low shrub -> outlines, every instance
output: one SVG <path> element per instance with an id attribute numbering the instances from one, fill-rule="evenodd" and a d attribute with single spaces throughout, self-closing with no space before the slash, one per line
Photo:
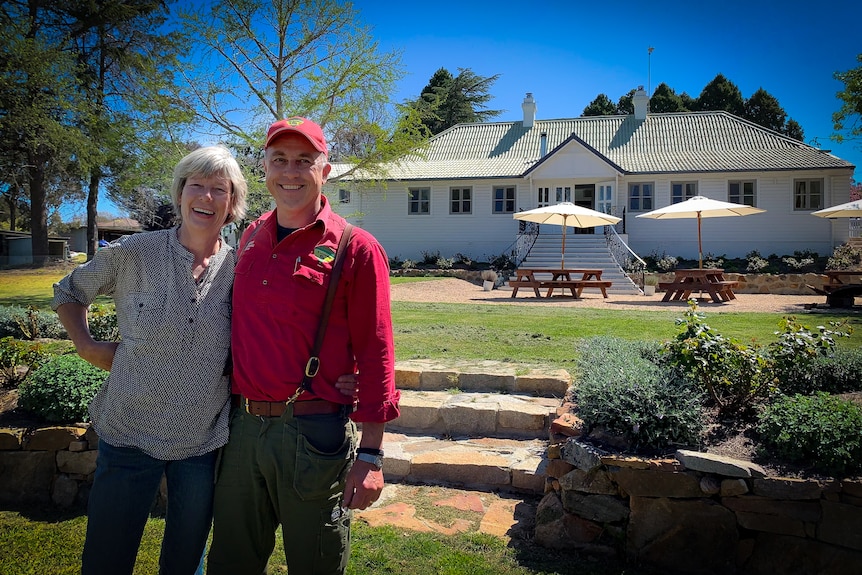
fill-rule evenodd
<path id="1" fill-rule="evenodd" d="M 826 269 L 830 270 L 835 269 L 854 269 L 858 266 L 862 265 L 862 248 L 858 248 L 847 243 L 837 247 L 827 261 L 826 265 Z"/>
<path id="2" fill-rule="evenodd" d="M 862 427 L 862 407 L 856 404 L 822 392 L 809 396 L 798 394 L 791 396 L 781 396 L 765 408 L 759 416 L 756 429 L 760 436 L 759 453 L 810 467 L 834 476 L 844 476 L 862 471 L 862 436 L 859 432 Z"/>
<path id="3" fill-rule="evenodd" d="M 58 339 L 66 338 L 67 334 L 54 311 L 50 310 L 40 310 L 36 308 L 26 308 L 19 306 L 0 306 L 0 338 L 9 336 L 19 339 L 53 338 Z"/>
<path id="4" fill-rule="evenodd" d="M 17 387 L 29 374 L 37 369 L 42 363 L 48 359 L 48 355 L 42 350 L 42 344 L 19 341 L 10 336 L 0 338 L 0 376 L 3 380 L 2 384 L 8 387 Z"/>
<path id="5" fill-rule="evenodd" d="M 42 365 L 19 387 L 19 406 L 49 422 L 80 422 L 88 420 L 87 407 L 107 377 L 108 372 L 100 369 L 73 354 L 68 354 L 55 357 Z"/>
<path id="6" fill-rule="evenodd" d="M 120 338 L 115 307 L 107 304 L 92 304 L 88 314 L 88 322 L 90 333 L 94 339 L 102 341 L 119 341 Z"/>
<path id="7" fill-rule="evenodd" d="M 766 352 L 769 356 L 773 380 L 782 394 L 789 395 L 801 393 L 809 394 L 819 390 L 827 391 L 821 378 L 823 373 L 813 367 L 825 363 L 832 364 L 836 349 L 836 338 L 849 336 L 850 327 L 844 332 L 845 325 L 834 322 L 830 322 L 830 327 L 817 326 L 816 332 L 797 322 L 794 317 L 786 317 L 780 323 L 781 330 L 776 332 L 778 340 L 768 345 Z"/>
<path id="8" fill-rule="evenodd" d="M 664 450 L 670 445 L 684 445 L 693 446 L 699 443 L 704 424 L 702 394 L 693 386 L 680 377 L 676 371 L 656 364 L 650 359 L 656 357 L 655 345 L 616 338 L 599 337 L 586 340 L 577 353 L 576 366 L 579 381 L 576 388 L 579 415 L 590 429 L 601 427 L 624 438 L 636 450 Z"/>

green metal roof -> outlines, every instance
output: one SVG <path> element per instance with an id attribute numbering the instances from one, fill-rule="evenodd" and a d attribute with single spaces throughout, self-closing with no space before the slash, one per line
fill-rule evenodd
<path id="1" fill-rule="evenodd" d="M 389 167 L 388 180 L 404 180 L 521 177 L 537 166 L 541 159 L 542 133 L 546 135 L 546 158 L 550 157 L 555 149 L 572 140 L 580 142 L 623 174 L 734 172 L 853 168 L 852 164 L 823 151 L 767 129 L 723 111 L 649 114 L 645 120 L 637 120 L 633 115 L 586 117 L 552 120 L 536 120 L 531 128 L 524 128 L 522 121 L 456 125 L 431 138 L 423 158 L 411 158 Z M 333 176 L 344 172 L 345 166 L 334 165 Z"/>

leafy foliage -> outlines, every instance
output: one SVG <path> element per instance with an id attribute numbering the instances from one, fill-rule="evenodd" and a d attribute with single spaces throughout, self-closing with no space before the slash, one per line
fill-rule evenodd
<path id="1" fill-rule="evenodd" d="M 783 319 L 780 323 L 781 331 L 776 332 L 779 340 L 770 344 L 767 351 L 773 378 L 782 393 L 789 394 L 803 389 L 813 391 L 818 389 L 820 373 L 813 369 L 813 365 L 818 358 L 829 358 L 833 356 L 837 337 L 847 337 L 850 333 L 839 330 L 843 326 L 833 322 L 829 324 L 832 329 L 818 325 L 816 333 L 798 323 L 794 317 Z"/>
<path id="2" fill-rule="evenodd" d="M 654 344 L 634 342 L 608 337 L 597 337 L 587 340 L 579 347 L 576 362 L 578 381 L 576 392 L 580 416 L 590 428 L 602 427 L 620 435 L 636 448 L 663 449 L 670 444 L 697 445 L 704 423 L 702 412 L 702 394 L 675 371 L 650 360 L 656 356 Z"/>
<path id="3" fill-rule="evenodd" d="M 751 408 L 753 400 L 766 397 L 775 389 L 767 371 L 767 360 L 756 350 L 718 333 L 705 323 L 705 316 L 697 310 L 696 301 L 689 300 L 689 309 L 677 323 L 681 328 L 675 339 L 664 343 L 663 350 L 669 364 L 680 369 L 689 381 L 694 383 L 708 394 L 714 404 L 724 413 L 737 413 Z"/>
<path id="4" fill-rule="evenodd" d="M 0 372 L 3 378 L 2 384 L 11 387 L 17 387 L 30 373 L 38 368 L 48 357 L 43 351 L 41 344 L 22 342 L 8 336 L 0 339 Z"/>
<path id="5" fill-rule="evenodd" d="M 804 464 L 834 475 L 852 474 L 862 470 L 862 435 L 858 432 L 862 427 L 862 407 L 852 402 L 840 399 L 822 391 L 810 396 L 796 395 L 779 397 L 760 414 L 756 428 L 761 437 L 761 452 L 795 463 Z"/>
<path id="6" fill-rule="evenodd" d="M 75 422 L 88 420 L 87 407 L 107 377 L 107 372 L 96 367 L 74 354 L 69 354 L 55 357 L 38 368 L 19 388 L 19 403 L 20 407 L 41 417 L 50 422 Z"/>
<path id="7" fill-rule="evenodd" d="M 419 112 L 422 123 L 431 135 L 435 135 L 459 123 L 473 123 L 486 121 L 500 114 L 501 110 L 487 110 L 485 104 L 493 98 L 489 91 L 500 75 L 482 77 L 467 69 L 459 68 L 458 76 L 453 76 L 447 69 L 441 68 L 436 71 L 422 91 L 419 97 L 409 105 Z"/>
<path id="8" fill-rule="evenodd" d="M 618 113 L 618 109 L 616 104 L 614 104 L 606 94 L 602 93 L 586 106 L 582 112 L 582 116 L 592 116 L 613 115 Z"/>
<path id="9" fill-rule="evenodd" d="M 65 330 L 54 312 L 15 306 L 0 306 L 0 337 L 12 336 L 18 339 L 34 339 L 35 337 L 56 338 L 66 337 Z"/>
<path id="10" fill-rule="evenodd" d="M 856 247 L 848 243 L 845 243 L 835 248 L 834 252 L 829 258 L 826 264 L 826 269 L 855 269 L 862 266 L 862 249 Z"/>
<path id="11" fill-rule="evenodd" d="M 101 304 L 92 304 L 88 313 L 88 322 L 90 333 L 94 339 L 102 341 L 119 341 L 120 337 L 115 309 L 113 305 Z"/>
<path id="12" fill-rule="evenodd" d="M 835 132 L 833 138 L 840 143 L 845 137 L 856 138 L 862 135 L 862 54 L 857 54 L 857 60 L 860 65 L 850 70 L 835 73 L 834 78 L 844 84 L 843 89 L 838 92 L 837 96 L 842 102 L 841 106 L 832 116 Z M 846 136 L 841 133 L 846 131 Z"/>

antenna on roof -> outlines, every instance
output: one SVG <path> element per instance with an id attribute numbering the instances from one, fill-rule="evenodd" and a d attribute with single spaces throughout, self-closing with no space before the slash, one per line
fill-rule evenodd
<path id="1" fill-rule="evenodd" d="M 649 46 L 648 49 L 648 83 L 647 94 L 651 99 L 651 55 L 655 47 Z M 647 110 L 649 110 L 649 100 L 647 103 Z"/>

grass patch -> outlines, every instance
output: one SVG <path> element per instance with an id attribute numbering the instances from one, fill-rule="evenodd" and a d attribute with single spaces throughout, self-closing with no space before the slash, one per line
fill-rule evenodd
<path id="1" fill-rule="evenodd" d="M 355 521 L 352 530 L 352 552 L 347 571 L 348 575 L 437 575 L 441 574 L 502 575 L 544 575 L 578 573 L 584 575 L 636 575 L 645 573 L 610 564 L 600 564 L 569 554 L 528 545 L 508 546 L 504 540 L 480 533 L 445 535 L 407 531 L 388 526 L 373 528 Z M 41 516 L 0 510 L 0 572 L 21 575 L 72 575 L 80 572 L 80 558 L 86 527 L 86 516 Z M 134 575 L 149 575 L 158 572 L 158 559 L 164 522 L 162 518 L 151 518 L 147 524 L 139 552 Z M 287 573 L 280 531 L 277 531 L 275 551 L 268 565 L 270 573 Z"/>
<path id="2" fill-rule="evenodd" d="M 539 309 L 531 306 L 495 305 L 468 306 L 464 304 L 392 302 L 396 360 L 456 358 L 466 360 L 492 360 L 515 363 L 538 364 L 556 368 L 571 369 L 577 342 L 596 336 L 618 337 L 631 340 L 660 341 L 672 339 L 678 331 L 675 321 L 682 316 L 681 310 L 653 311 L 605 310 L 586 308 L 571 308 Z M 774 341 L 783 313 L 713 313 L 700 308 L 707 316 L 709 325 L 724 335 L 748 343 L 767 343 Z M 848 320 L 854 331 L 850 338 L 841 338 L 838 345 L 849 348 L 862 347 L 862 318 L 856 316 Z M 827 325 L 829 321 L 840 321 L 846 317 L 838 314 L 818 314 L 814 316 L 800 316 L 801 323 L 808 325 Z"/>

